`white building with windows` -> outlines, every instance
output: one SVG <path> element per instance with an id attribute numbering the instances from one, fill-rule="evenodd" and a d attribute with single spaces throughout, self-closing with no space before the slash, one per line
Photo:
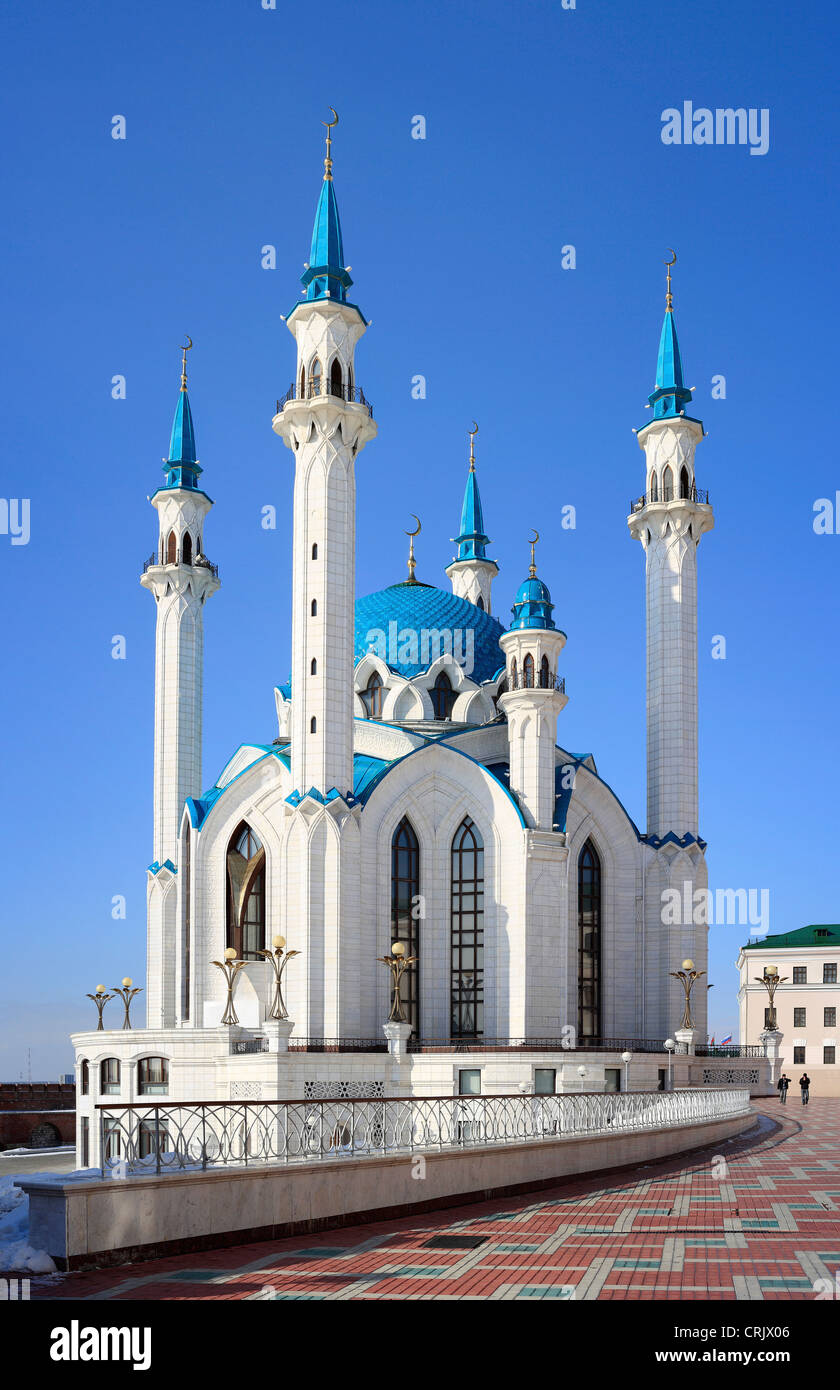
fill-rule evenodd
<path id="1" fill-rule="evenodd" d="M 637 828 L 589 752 L 571 751 L 563 736 L 565 627 L 574 641 L 574 611 L 554 604 L 532 548 L 529 573 L 517 586 L 508 626 L 498 617 L 500 574 L 489 552 L 472 443 L 455 557 L 438 584 L 417 576 L 412 548 L 408 577 L 355 598 L 355 479 L 378 435 L 356 351 L 368 326 L 350 291 L 328 144 L 303 295 L 285 320 L 296 345 L 292 386 L 273 417 L 280 466 L 293 465 L 292 678 L 275 690 L 276 724 L 262 745 L 239 745 L 208 788 L 202 778 L 202 646 L 206 604 L 221 580 L 204 552 L 213 550 L 211 508 L 198 461 L 184 366 L 163 484 L 152 497 L 160 534 L 141 580 L 156 604 L 153 863 L 149 866 L 146 1027 L 75 1035 L 83 1131 L 101 1096 L 195 1098 L 302 1096 L 306 1087 L 385 1087 L 385 1093 L 527 1086 L 598 1089 L 615 1082 L 627 1041 L 666 1039 L 679 1024 L 684 997 L 674 972 L 686 957 L 706 969 L 706 926 L 662 924 L 663 891 L 675 888 L 690 901 L 707 880 L 698 813 L 697 674 L 697 546 L 714 521 L 708 498 L 695 485 L 694 456 L 704 428 L 689 409 L 669 288 L 649 417 L 636 434 L 645 458 L 628 524 L 644 555 L 647 625 L 647 824 Z M 384 1050 L 390 976 L 382 962 L 398 941 L 414 959 L 401 984 L 411 1037 Z M 270 1018 L 274 972 L 262 954 L 280 934 L 292 952 L 284 982 L 290 1025 Z M 226 947 L 242 961 L 233 998 L 239 1024 L 224 1025 Z M 693 997 L 699 1038 L 705 1038 L 706 990 Z M 657 1084 L 657 1069 L 641 1059 L 637 1084 Z M 595 1050 L 581 1078 L 581 1050 Z"/>
<path id="2" fill-rule="evenodd" d="M 780 980 L 774 1000 L 777 1026 L 783 1037 L 780 1052 L 780 1065 L 792 1080 L 790 1099 L 799 1098 L 798 1080 L 805 1071 L 811 1078 L 811 1093 L 817 1096 L 840 1096 L 840 1067 L 838 1063 L 838 1012 L 840 1008 L 840 925 L 816 924 L 749 942 L 742 948 L 738 956 L 740 1040 L 746 1046 L 757 1044 L 770 1021 L 769 995 L 762 978 L 775 970 Z"/>

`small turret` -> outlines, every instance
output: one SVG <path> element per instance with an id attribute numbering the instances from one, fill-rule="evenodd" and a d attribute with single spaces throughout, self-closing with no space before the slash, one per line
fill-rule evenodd
<path id="1" fill-rule="evenodd" d="M 498 564 L 486 556 L 486 547 L 490 541 L 484 530 L 483 513 L 475 467 L 474 438 L 479 428 L 474 421 L 473 428 L 469 433 L 470 445 L 469 470 L 461 516 L 459 535 L 452 539 L 458 546 L 458 552 L 445 572 L 451 581 L 453 593 L 490 613 L 492 580 L 498 573 Z"/>

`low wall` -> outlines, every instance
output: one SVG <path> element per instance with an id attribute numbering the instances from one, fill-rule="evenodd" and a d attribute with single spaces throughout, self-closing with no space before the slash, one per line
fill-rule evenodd
<path id="1" fill-rule="evenodd" d="M 61 1269 L 84 1268 L 256 1240 L 265 1240 L 398 1216 L 545 1187 L 580 1174 L 634 1166 L 703 1146 L 719 1144 L 755 1124 L 753 1112 L 724 1118 L 637 1132 L 584 1135 L 534 1142 L 301 1163 L 89 1181 L 20 1181 L 30 1200 L 30 1244 L 47 1251 Z"/>
<path id="2" fill-rule="evenodd" d="M 66 1083 L 2 1083 L 0 1087 L 0 1149 L 25 1146 L 50 1147 L 56 1144 L 74 1142 L 76 1133 L 75 1085 Z"/>

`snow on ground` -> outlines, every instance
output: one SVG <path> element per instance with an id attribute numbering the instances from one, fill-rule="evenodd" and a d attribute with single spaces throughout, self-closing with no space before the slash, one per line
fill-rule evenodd
<path id="1" fill-rule="evenodd" d="M 29 1198 L 15 1183 L 14 1175 L 5 1175 L 0 1178 L 0 1270 L 41 1274 L 54 1273 L 56 1267 L 47 1252 L 34 1250 L 28 1242 L 29 1212 Z"/>
<path id="2" fill-rule="evenodd" d="M 40 1155 L 48 1156 L 75 1152 L 75 1145 L 69 1144 L 51 1148 L 11 1148 L 0 1151 L 0 1158 L 16 1157 Z"/>

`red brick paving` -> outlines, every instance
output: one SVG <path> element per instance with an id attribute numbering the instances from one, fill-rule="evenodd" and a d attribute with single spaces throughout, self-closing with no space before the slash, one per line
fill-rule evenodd
<path id="1" fill-rule="evenodd" d="M 716 1148 L 640 1167 L 631 1173 L 578 1179 L 538 1193 L 364 1226 L 33 1281 L 34 1298 L 114 1300 L 362 1299 L 366 1300 L 571 1298 L 587 1300 L 815 1300 L 822 1279 L 840 1295 L 840 1100 L 814 1099 L 806 1108 L 790 1100 L 785 1110 L 774 1100 L 756 1102 L 760 1128 Z M 474 1249 L 428 1249 L 433 1236 L 454 1235 L 486 1238 Z"/>

